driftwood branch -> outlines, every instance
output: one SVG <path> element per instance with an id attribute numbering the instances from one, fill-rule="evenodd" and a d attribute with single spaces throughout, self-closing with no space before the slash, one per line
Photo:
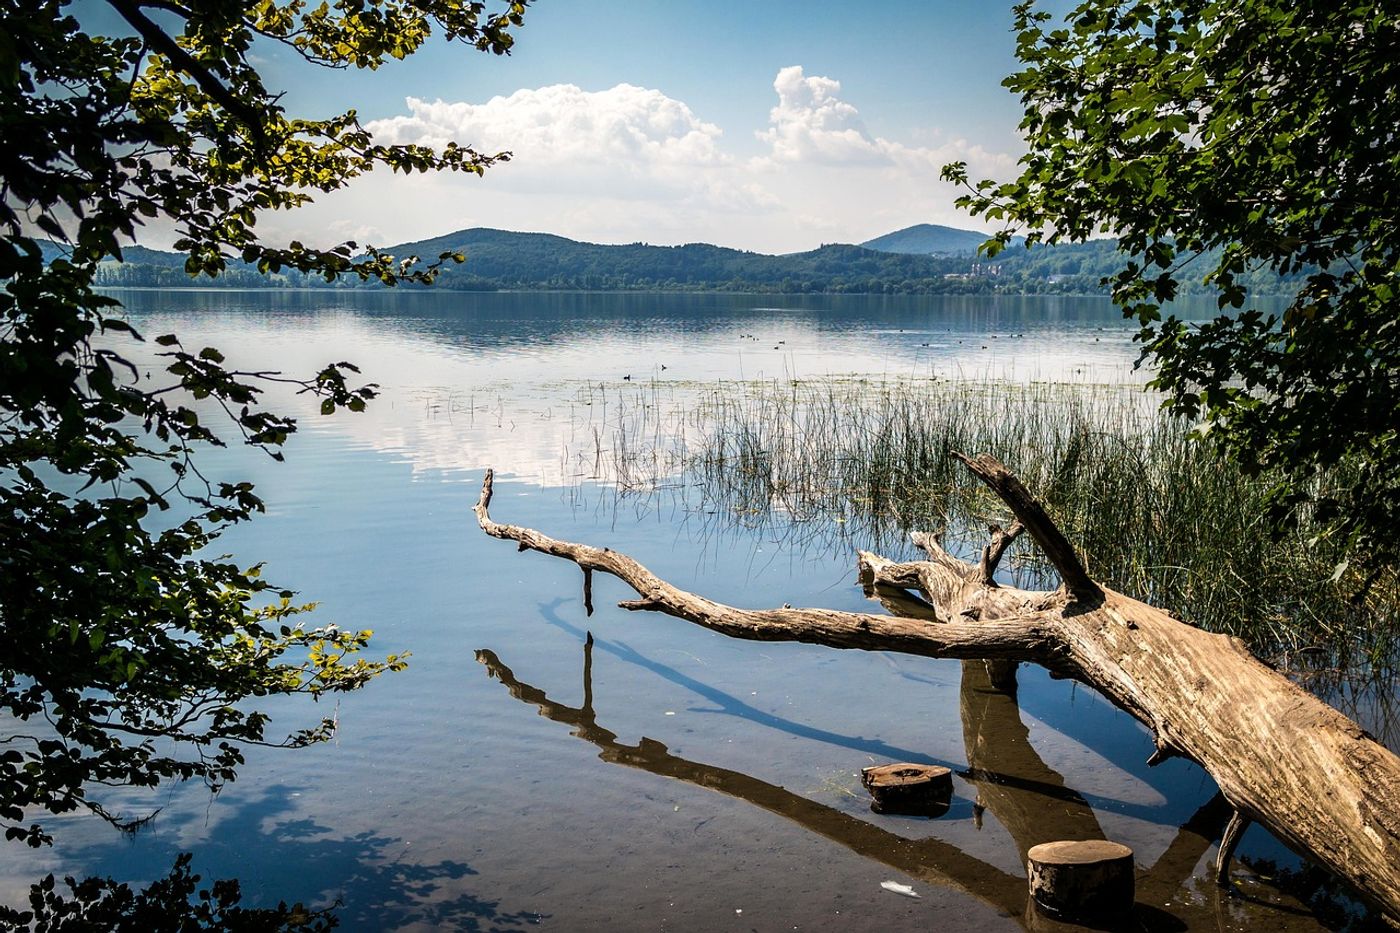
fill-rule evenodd
<path id="1" fill-rule="evenodd" d="M 1007 468 L 990 455 L 969 456 L 954 452 L 955 456 L 960 460 L 1010 507 L 1018 522 L 1024 525 L 1047 558 L 1056 569 L 1069 592 L 1079 600 L 1094 600 L 1101 596 L 1100 588 L 1089 576 L 1073 547 L 1050 518 L 1042 506 Z"/>
<path id="2" fill-rule="evenodd" d="M 662 580 L 634 559 L 613 550 L 558 540 L 524 527 L 496 523 L 488 516 L 493 487 L 493 473 L 488 470 L 475 511 L 481 528 L 489 535 L 516 541 L 521 550 L 533 550 L 570 560 L 587 571 L 601 571 L 621 579 L 636 591 L 640 599 L 618 603 L 623 609 L 660 611 L 735 638 L 763 641 L 798 641 L 844 648 L 887 650 L 934 657 L 1033 660 L 1046 657 L 1052 648 L 1038 612 L 989 624 L 956 623 L 933 627 L 921 621 L 893 616 L 808 608 L 742 609 L 722 604 L 680 589 Z"/>
<path id="3" fill-rule="evenodd" d="M 992 539 L 982 552 L 980 570 L 982 581 L 986 586 L 996 586 L 994 575 L 1006 550 L 1025 529 L 1020 520 L 1015 520 L 1005 531 L 995 524 L 991 526 Z"/>
<path id="4" fill-rule="evenodd" d="M 1158 749 L 1152 760 L 1178 754 L 1197 762 L 1209 773 L 1234 811 L 1268 828 L 1294 849 L 1347 880 L 1395 921 L 1400 921 L 1400 760 L 1344 716 L 1253 658 L 1241 640 L 1194 629 L 1164 611 L 1094 583 L 1066 538 L 1016 477 L 993 457 L 960 457 L 1004 501 L 1057 570 L 1065 586 L 1050 594 L 989 585 L 983 568 L 953 558 L 928 534 L 913 539 L 928 552 L 928 560 L 900 565 L 866 552 L 858 557 L 862 582 L 873 591 L 917 590 L 938 621 L 816 609 L 739 609 L 679 590 L 620 552 L 552 539 L 528 528 L 498 524 L 489 515 L 493 475 L 488 471 L 475 512 L 485 533 L 619 577 L 640 595 L 625 607 L 653 609 L 734 637 L 766 641 L 799 641 L 836 647 L 895 651 L 933 657 L 1033 662 L 1090 685 L 1151 728 Z M 898 612 L 902 602 L 887 596 L 886 605 Z"/>

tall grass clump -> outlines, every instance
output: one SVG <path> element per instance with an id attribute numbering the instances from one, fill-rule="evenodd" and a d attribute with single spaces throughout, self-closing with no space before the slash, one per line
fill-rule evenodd
<path id="1" fill-rule="evenodd" d="M 1355 580 L 1332 577 L 1343 555 L 1305 522 L 1283 537 L 1272 536 L 1264 518 L 1271 475 L 1247 477 L 1208 446 L 1190 438 L 1189 425 L 1160 412 L 1143 390 L 1125 386 L 901 381 L 824 380 L 714 389 L 702 408 L 707 445 L 693 453 L 690 466 L 717 500 L 752 509 L 761 501 L 796 518 L 829 514 L 855 521 L 880 542 L 915 528 L 944 529 L 971 551 L 984 542 L 983 526 L 1010 516 L 950 453 L 990 452 L 1008 464 L 1041 499 L 1084 555 L 1091 573 L 1118 590 L 1158 604 L 1207 629 L 1243 636 L 1265 655 L 1301 668 L 1388 667 L 1396 654 L 1400 601 L 1393 572 L 1358 595 Z M 1026 542 L 1019 550 L 1021 577 L 1043 577 L 1046 571 Z"/>
<path id="2" fill-rule="evenodd" d="M 1085 557 L 1091 574 L 1124 593 L 1153 602 L 1204 628 L 1242 636 L 1260 654 L 1302 673 L 1389 671 L 1400 647 L 1400 591 L 1393 570 L 1358 594 L 1357 580 L 1332 575 L 1343 555 L 1304 522 L 1281 538 L 1269 533 L 1264 497 L 1274 478 L 1245 476 L 1206 445 L 1190 438 L 1189 426 L 1160 412 L 1151 396 L 1132 386 L 829 378 L 815 380 L 711 385 L 670 404 L 654 392 L 630 406 L 616 402 L 612 458 L 632 484 L 639 483 L 638 463 L 647 463 L 653 484 L 664 475 L 688 497 L 700 497 L 693 510 L 753 525 L 781 526 L 790 535 L 899 552 L 909 529 L 944 530 L 950 546 L 972 556 L 986 539 L 986 524 L 1010 520 L 1003 507 L 950 453 L 989 452 L 1007 463 L 1040 498 Z M 1054 585 L 1029 542 L 1021 541 L 1008 562 L 1008 573 L 1024 585 Z"/>

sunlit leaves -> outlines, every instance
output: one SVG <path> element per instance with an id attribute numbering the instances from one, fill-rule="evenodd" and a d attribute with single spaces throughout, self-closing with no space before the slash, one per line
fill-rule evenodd
<path id="1" fill-rule="evenodd" d="M 1400 518 L 1400 346 L 1395 337 L 1400 218 L 1400 20 L 1382 3 L 1297 4 L 1268 0 L 1179 0 L 1152 4 L 1085 0 L 1061 24 L 1029 2 L 1016 7 L 1017 55 L 1025 67 L 1004 82 L 1025 104 L 1021 128 L 1029 143 L 1020 176 L 1010 183 L 970 183 L 964 165 L 949 166 L 944 175 L 969 189 L 959 203 L 973 212 L 1025 231 L 1031 244 L 1114 236 L 1125 256 L 1121 270 L 1105 280 L 1119 306 L 1142 323 L 1143 355 L 1159 367 L 1156 385 L 1168 393 L 1168 405 L 1210 426 L 1208 436 L 1249 470 L 1280 467 L 1289 479 L 1275 490 L 1273 520 L 1287 526 L 1307 510 L 1350 543 L 1362 584 L 1376 567 L 1400 559 L 1394 528 Z M 1188 278 L 1214 287 L 1224 316 L 1204 327 L 1182 327 L 1165 308 Z M 1252 311 L 1247 282 L 1266 271 L 1307 277 L 1281 318 Z"/>
<path id="2" fill-rule="evenodd" d="M 294 208 L 371 170 L 480 172 L 502 158 L 453 144 L 441 148 L 377 145 L 351 111 L 320 120 L 290 116 L 255 64 L 255 43 L 281 42 L 315 66 L 372 68 L 410 54 L 435 33 L 497 55 L 509 51 L 526 4 L 435 0 L 341 0 L 315 5 L 298 0 L 105 0 L 125 35 L 100 35 L 84 26 L 97 7 L 58 0 L 0 0 L 6 31 L 0 45 L 0 401 L 0 714 L 34 725 L 0 752 L 0 818 L 8 838 L 43 843 L 34 815 L 85 809 L 119 822 L 88 794 L 91 786 L 199 779 L 215 788 L 234 777 L 248 743 L 301 745 L 329 737 L 333 722 L 269 739 L 266 716 L 243 703 L 250 698 L 295 694 L 315 697 L 356 688 L 404 663 L 402 657 L 364 659 L 369 633 L 295 624 L 302 607 L 252 569 L 211 555 L 219 531 L 263 510 L 251 483 L 207 478 L 198 468 L 198 448 L 241 440 L 279 458 L 297 420 L 261 405 L 267 385 L 279 382 L 318 399 L 320 412 L 361 411 L 376 392 L 349 362 L 335 362 L 308 376 L 232 366 L 218 347 L 184 345 L 175 334 L 155 335 L 139 368 L 126 357 L 144 338 L 93 285 L 97 269 L 154 218 L 175 226 L 189 275 L 219 275 L 235 259 L 269 272 L 290 269 L 321 277 L 426 282 L 453 253 L 427 265 L 352 244 L 268 244 L 256 231 L 265 212 Z"/>

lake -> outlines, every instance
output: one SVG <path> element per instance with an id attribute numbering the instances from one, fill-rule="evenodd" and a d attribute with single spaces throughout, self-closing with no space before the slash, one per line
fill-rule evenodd
<path id="1" fill-rule="evenodd" d="M 318 620 L 374 630 L 377 655 L 411 651 L 410 667 L 328 707 L 286 702 L 264 704 L 287 732 L 333 714 L 340 725 L 334 742 L 303 751 L 252 750 L 238 781 L 213 798 L 199 785 L 111 793 L 107 809 L 134 815 L 160 809 L 151 826 L 129 839 L 91 818 L 51 818 L 55 847 L 0 849 L 0 896 L 17 905 L 40 874 L 106 874 L 137 882 L 163 875 L 183 850 L 205 878 L 239 877 L 250 903 L 338 901 L 345 930 L 756 930 L 1025 929 L 1023 853 L 1033 841 L 1099 832 L 1136 850 L 1140 898 L 1153 929 L 1315 929 L 1343 922 L 1356 908 L 1298 877 L 1299 861 L 1257 826 L 1245 835 L 1235 872 L 1244 896 L 1227 896 L 1207 876 L 1226 814 L 1210 777 L 1181 759 L 1149 769 L 1150 735 L 1090 689 L 1023 667 L 1018 702 L 990 690 L 977 665 L 798 645 L 739 643 L 677 620 L 616 609 L 632 592 L 608 577 L 595 582 L 595 615 L 585 617 L 578 568 L 482 535 L 471 513 L 486 467 L 498 471 L 493 517 L 567 539 L 622 549 L 677 585 L 738 606 L 815 605 L 866 611 L 850 549 L 813 546 L 688 507 L 685 496 L 620 493 L 596 467 L 626 405 L 685 402 L 713 383 L 826 377 L 1142 383 L 1131 328 L 1102 300 L 1075 298 L 520 294 L 213 291 L 118 292 L 143 334 L 180 333 L 188 346 L 216 345 L 239 367 L 309 373 L 330 360 L 353 360 L 384 392 L 365 414 L 320 418 L 300 396 L 273 399 L 305 417 L 282 465 L 247 450 L 209 451 L 203 462 L 215 476 L 256 481 L 269 514 L 224 536 L 223 549 L 319 604 Z M 953 807 L 937 820 L 874 814 L 857 777 L 862 766 L 903 760 L 945 764 L 956 771 Z M 883 890 L 884 880 L 913 886 L 917 899 Z"/>

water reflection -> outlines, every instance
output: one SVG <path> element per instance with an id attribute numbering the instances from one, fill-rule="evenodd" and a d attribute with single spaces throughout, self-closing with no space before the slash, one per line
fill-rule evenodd
<path id="1" fill-rule="evenodd" d="M 750 722 L 798 737 L 887 759 L 936 765 L 957 769 L 958 763 L 941 760 L 921 752 L 892 745 L 877 738 L 841 734 L 779 716 L 758 708 L 738 697 L 707 684 L 676 669 L 644 655 L 624 643 L 593 639 L 592 635 L 565 621 L 557 612 L 565 600 L 557 600 L 540 606 L 542 620 L 578 638 L 590 652 L 595 647 L 625 662 L 649 671 L 696 694 L 714 704 L 710 707 L 690 707 L 689 712 L 740 717 Z"/>
<path id="2" fill-rule="evenodd" d="M 1154 800 L 1128 800 L 1067 788 L 1064 778 L 1043 762 L 1030 744 L 1030 731 L 1023 722 L 1015 695 L 995 688 L 986 662 L 962 662 L 960 703 L 968 762 L 978 763 L 965 769 L 960 762 L 864 736 L 839 733 L 774 714 L 639 652 L 624 642 L 599 639 L 563 619 L 557 610 L 567 602 L 560 599 L 539 606 L 541 620 L 576 637 L 581 644 L 657 675 L 713 703 L 712 707 L 689 707 L 687 712 L 731 716 L 790 735 L 861 753 L 876 761 L 899 761 L 948 767 L 980 791 L 965 813 L 980 820 L 981 811 L 987 808 L 980 789 L 987 788 L 989 797 L 1010 801 L 990 810 L 1004 824 L 1001 811 L 1020 805 L 1030 813 L 1046 805 L 1045 797 L 1066 804 L 1066 812 L 1087 814 L 1095 829 L 1081 833 L 1068 828 L 1074 816 L 1059 824 L 1066 832 L 1045 840 L 1103 838 L 1091 806 L 1148 821 L 1159 819 L 1164 798 L 1159 792 Z M 1123 783 L 1138 781 L 1142 777 L 1113 768 Z M 1217 838 L 1229 813 L 1225 811 L 1215 832 Z M 1151 771 L 1147 773 L 1155 778 L 1161 772 Z"/>
<path id="3" fill-rule="evenodd" d="M 1018 862 L 1024 865 L 1029 848 L 1044 842 L 1106 838 L 1093 809 L 1081 794 L 1066 785 L 1065 778 L 1044 762 L 1030 743 L 1030 732 L 1022 720 L 1014 692 L 996 685 L 1005 681 L 991 668 L 995 662 L 963 661 L 959 703 L 967 759 L 972 766 L 967 776 L 977 789 L 976 807 L 989 810 L 1012 834 L 1018 850 Z M 1219 832 L 1208 835 L 1207 840 L 1216 838 Z M 1223 820 L 1217 830 L 1224 829 Z"/>
<path id="4" fill-rule="evenodd" d="M 575 727 L 570 733 L 598 747 L 601 760 L 688 782 L 747 802 L 795 822 L 809 830 L 916 879 L 954 888 L 1007 913 L 1018 914 L 1025 909 L 1025 881 L 962 853 L 959 849 L 935 838 L 911 840 L 747 774 L 672 755 L 663 743 L 644 737 L 631 746 L 620 741 L 617 735 L 599 724 L 592 703 L 592 639 L 587 640 L 583 652 L 583 705 L 574 708 L 551 700 L 543 690 L 522 681 L 489 649 L 477 650 L 476 657 L 492 678 L 500 681 L 515 698 L 535 707 L 546 718 Z"/>
<path id="5" fill-rule="evenodd" d="M 236 865 L 262 853 L 276 852 L 280 863 L 295 867 L 294 879 L 283 879 L 270 899 L 302 900 L 315 906 L 334 905 L 334 915 L 342 928 L 351 930 L 386 930 L 417 926 L 428 929 L 448 929 L 468 932 L 513 930 L 536 924 L 548 917 L 532 911 L 504 911 L 498 901 L 465 890 L 479 874 L 468 863 L 450 858 L 428 863 L 415 858 L 404 839 L 383 832 L 365 831 L 346 836 L 334 826 L 300 815 L 297 798 L 309 788 L 274 783 L 257 795 L 239 799 L 239 804 L 220 821 L 218 834 L 200 846 L 194 867 L 202 874 L 216 876 L 225 869 L 200 868 L 211 863 Z M 129 873 L 130 849 L 100 843 L 85 851 L 79 847 L 66 854 L 86 875 L 123 877 Z M 269 900 L 269 894 L 246 880 L 242 884 L 250 902 Z M 168 864 L 179 851 L 178 838 L 152 847 L 163 849 Z M 160 856 L 149 852 L 145 858 L 158 864 Z"/>
<path id="6" fill-rule="evenodd" d="M 353 360 L 386 394 L 361 417 L 320 420 L 305 398 L 271 398 L 314 428 L 338 432 L 357 446 L 398 454 L 418 470 L 464 471 L 508 463 L 513 474 L 555 486 L 578 473 L 580 457 L 598 438 L 611 447 L 624 388 L 630 398 L 643 382 L 682 408 L 701 384 L 859 374 L 876 378 L 954 377 L 1140 383 L 1146 375 L 1134 369 L 1133 328 L 1104 300 L 1059 297 L 853 296 L 808 297 L 634 294 L 499 294 L 391 291 L 207 291 L 116 291 L 137 328 L 149 335 L 173 331 L 224 351 L 233 366 L 262 370 L 270 359 L 287 372 L 314 372 L 331 359 Z"/>
<path id="7" fill-rule="evenodd" d="M 685 782 L 739 799 L 797 824 L 860 855 L 923 882 L 959 891 L 1037 930 L 1075 929 L 1043 918 L 1028 909 L 1025 877 L 999 868 L 933 836 L 911 839 L 743 772 L 690 760 L 671 753 L 664 743 L 645 737 L 629 745 L 600 723 L 594 707 L 593 666 L 594 638 L 586 634 L 582 659 L 582 706 L 572 707 L 550 699 L 545 691 L 516 677 L 494 652 L 480 648 L 475 657 L 516 699 L 535 708 L 540 716 L 572 727 L 571 734 L 597 747 L 601 760 Z M 961 710 L 969 762 L 968 779 L 976 786 L 978 801 L 1010 833 L 1020 857 L 1035 843 L 1059 838 L 1097 838 L 1104 834 L 1091 807 L 1033 750 L 1012 693 L 995 688 L 980 662 L 965 663 Z M 1229 811 L 1217 794 L 1179 827 L 1174 838 L 1152 867 L 1139 872 L 1137 902 L 1129 929 L 1156 931 L 1203 929 L 1317 930 L 1320 924 L 1305 908 L 1278 892 L 1260 888 L 1250 897 L 1230 897 L 1196 870 L 1222 830 Z"/>

